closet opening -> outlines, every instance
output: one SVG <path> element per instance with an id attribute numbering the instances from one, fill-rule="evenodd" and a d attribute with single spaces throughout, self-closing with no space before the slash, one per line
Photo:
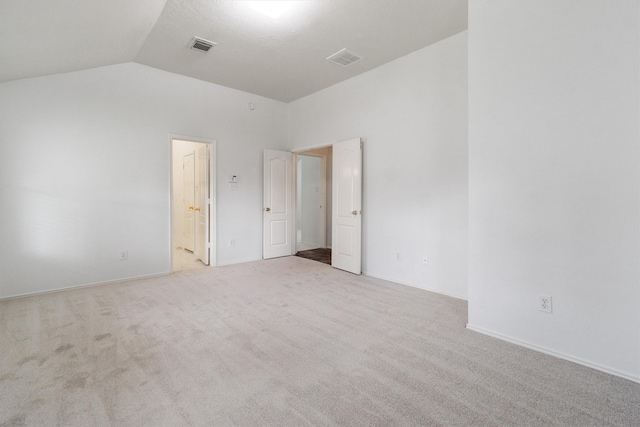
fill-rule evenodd
<path id="1" fill-rule="evenodd" d="M 295 241 L 295 255 L 331 265 L 331 261 L 332 187 L 332 146 L 296 153 L 295 166 L 295 182 L 296 192 Z"/>

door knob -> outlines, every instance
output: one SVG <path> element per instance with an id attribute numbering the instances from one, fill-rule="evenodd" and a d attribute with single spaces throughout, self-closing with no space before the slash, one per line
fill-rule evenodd
<path id="1" fill-rule="evenodd" d="M 196 208 L 193 210 L 197 211 L 200 211 L 200 208 Z"/>
<path id="2" fill-rule="evenodd" d="M 270 208 L 268 207 L 264 210 L 266 210 L 266 212 L 270 212 Z"/>
<path id="3" fill-rule="evenodd" d="M 357 215 L 358 214 L 357 210 L 353 210 L 355 211 L 352 211 L 352 215 Z"/>
<path id="4" fill-rule="evenodd" d="M 194 210 L 194 207 L 193 206 L 189 206 L 188 209 L 190 210 Z"/>

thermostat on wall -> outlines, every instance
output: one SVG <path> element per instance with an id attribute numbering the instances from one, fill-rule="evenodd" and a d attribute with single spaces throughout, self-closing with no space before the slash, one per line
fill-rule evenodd
<path id="1" fill-rule="evenodd" d="M 237 183 L 238 181 L 238 176 L 236 175 L 230 175 L 229 177 L 229 181 L 227 182 L 232 183 Z"/>

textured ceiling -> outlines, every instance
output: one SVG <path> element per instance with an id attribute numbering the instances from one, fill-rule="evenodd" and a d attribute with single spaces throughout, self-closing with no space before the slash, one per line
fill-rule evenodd
<path id="1" fill-rule="evenodd" d="M 11 80 L 79 70 L 133 61 L 162 13 L 167 0 L 0 0 L 0 82 Z"/>
<path id="2" fill-rule="evenodd" d="M 239 0 L 69 0 L 0 0 L 0 81 L 4 81 L 134 61 L 157 68 L 287 102 L 320 90 L 467 29 L 467 0 L 298 0 L 277 20 L 261 15 Z M 344 47 L 362 56 L 362 60 L 345 68 L 324 59 Z M 189 44 L 195 35 L 218 43 L 206 54 L 189 49 Z"/>

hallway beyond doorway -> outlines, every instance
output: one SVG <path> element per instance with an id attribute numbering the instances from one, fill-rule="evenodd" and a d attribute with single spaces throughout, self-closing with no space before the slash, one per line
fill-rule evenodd
<path id="1" fill-rule="evenodd" d="M 197 257 L 194 253 L 181 247 L 176 247 L 173 251 L 173 272 L 188 270 L 193 270 L 206 267 L 206 265 L 200 260 Z"/>
<path id="2" fill-rule="evenodd" d="M 331 265 L 331 248 L 317 248 L 317 249 L 298 251 L 296 254 L 296 256 L 312 260 Z"/>

